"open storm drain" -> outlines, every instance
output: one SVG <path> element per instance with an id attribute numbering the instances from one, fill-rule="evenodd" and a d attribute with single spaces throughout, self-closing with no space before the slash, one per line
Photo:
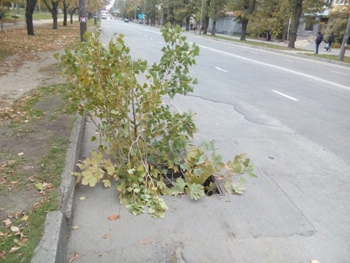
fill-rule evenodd
<path id="1" fill-rule="evenodd" d="M 203 184 L 202 184 L 204 188 L 204 192 L 206 196 L 219 195 L 225 195 L 225 191 L 221 183 L 215 176 L 211 175 L 206 180 Z M 175 172 L 171 169 L 169 169 L 164 177 L 164 181 L 165 185 L 169 188 L 171 188 L 178 178 L 185 180 L 185 177 L 183 173 L 179 172 Z"/>

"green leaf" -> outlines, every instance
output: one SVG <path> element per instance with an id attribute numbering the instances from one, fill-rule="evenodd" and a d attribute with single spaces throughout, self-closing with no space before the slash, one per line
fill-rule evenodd
<path id="1" fill-rule="evenodd" d="M 172 184 L 174 185 L 173 186 L 170 190 L 170 194 L 176 196 L 180 194 L 182 194 L 186 191 L 184 189 L 186 185 L 186 182 L 181 178 L 177 178 L 176 182 Z"/>
<path id="2" fill-rule="evenodd" d="M 227 179 L 227 180 L 223 182 L 223 185 L 226 191 L 231 194 L 234 194 L 234 191 L 232 187 L 232 181 L 229 179 Z"/>
<path id="3" fill-rule="evenodd" d="M 105 188 L 107 188 L 111 187 L 111 181 L 109 180 L 105 180 L 107 179 L 101 181 L 103 182 Z"/>
<path id="4" fill-rule="evenodd" d="M 44 190 L 43 187 L 42 183 L 36 183 L 38 184 L 34 184 L 37 190 L 39 191 L 43 191 Z"/>
<path id="5" fill-rule="evenodd" d="M 166 188 L 166 184 L 162 181 L 157 181 L 157 187 L 160 189 L 165 189 Z"/>
<path id="6" fill-rule="evenodd" d="M 196 164 L 196 165 L 200 165 L 204 163 L 207 159 L 206 154 L 205 156 L 204 154 L 200 156 Z"/>
<path id="7" fill-rule="evenodd" d="M 113 176 L 115 173 L 115 168 L 113 163 L 109 160 L 105 160 L 104 163 L 104 167 L 107 171 L 107 173 L 109 176 Z"/>
<path id="8" fill-rule="evenodd" d="M 192 199 L 196 200 L 205 195 L 204 190 L 204 189 L 203 185 L 195 184 L 188 184 L 186 190 L 186 195 L 187 193 L 190 197 Z"/>
<path id="9" fill-rule="evenodd" d="M 245 189 L 245 187 L 238 183 L 232 183 L 232 188 L 234 191 L 234 193 L 239 194 L 243 194 L 243 192 Z"/>
<path id="10" fill-rule="evenodd" d="M 91 187 L 95 186 L 98 181 L 98 180 L 90 170 L 87 170 L 82 172 L 82 178 L 83 176 L 82 183 L 84 185 L 90 185 Z"/>

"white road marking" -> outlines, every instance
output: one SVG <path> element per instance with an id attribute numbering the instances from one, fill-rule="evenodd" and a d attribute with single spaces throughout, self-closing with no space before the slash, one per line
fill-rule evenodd
<path id="1" fill-rule="evenodd" d="M 343 75 L 348 76 L 348 74 L 334 71 L 330 71 L 333 73 L 339 74 Z"/>
<path id="2" fill-rule="evenodd" d="M 315 80 L 319 82 L 323 82 L 323 83 L 341 88 L 350 91 L 350 87 L 329 81 L 310 75 L 300 72 L 288 69 L 274 65 L 258 61 L 244 57 L 227 52 L 219 50 L 205 46 L 201 45 L 197 45 L 201 48 L 209 50 L 236 58 L 254 63 L 273 68 L 279 70 L 304 77 Z"/>
<path id="3" fill-rule="evenodd" d="M 350 87 L 329 81 L 316 77 L 302 73 L 297 71 L 291 70 L 277 66 L 270 64 L 258 61 L 244 57 L 223 51 L 212 48 L 197 44 L 200 47 L 209 50 L 219 53 L 238 58 L 244 60 L 252 62 L 258 64 L 266 66 L 280 70 L 293 74 L 299 75 L 308 78 L 325 83 L 331 85 L 350 91 Z M 162 33 L 146 29 L 142 29 L 159 35 L 161 35 Z M 193 41 L 188 43 L 193 44 Z M 162 44 L 161 42 L 158 43 Z"/>
<path id="4" fill-rule="evenodd" d="M 282 93 L 275 90 L 272 90 L 272 92 L 274 92 L 280 95 L 295 101 L 298 101 L 298 99 L 292 97 Z"/>
<path id="5" fill-rule="evenodd" d="M 224 72 L 229 72 L 226 70 L 222 69 L 218 67 L 214 67 L 217 69 Z"/>

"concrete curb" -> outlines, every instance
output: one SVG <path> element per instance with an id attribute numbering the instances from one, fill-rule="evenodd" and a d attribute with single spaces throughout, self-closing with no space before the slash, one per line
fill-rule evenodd
<path id="1" fill-rule="evenodd" d="M 75 178 L 70 174 L 72 171 L 76 171 L 76 165 L 79 159 L 85 120 L 85 115 L 82 116 L 78 115 L 74 125 L 70 139 L 70 145 L 67 152 L 64 171 L 61 176 L 61 199 L 60 210 L 58 211 L 49 212 L 46 217 L 44 234 L 40 242 L 36 248 L 31 263 L 66 263 L 68 243 L 68 236 L 72 218 L 72 210 L 75 185 Z"/>

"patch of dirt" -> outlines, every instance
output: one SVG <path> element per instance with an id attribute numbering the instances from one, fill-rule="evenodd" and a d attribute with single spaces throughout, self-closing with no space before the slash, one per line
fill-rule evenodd
<path id="1" fill-rule="evenodd" d="M 53 56 L 57 51 L 57 47 L 37 52 L 33 51 L 24 58 L 21 54 L 12 55 L 0 60 L 0 160 L 0 218 L 1 222 L 11 214 L 31 210 L 36 203 L 46 194 L 37 190 L 34 184 L 43 182 L 42 174 L 51 169 L 42 161 L 53 151 L 66 152 L 60 147 L 60 142 L 69 140 L 73 123 L 74 114 L 63 114 L 57 111 L 64 103 L 61 94 L 53 94 L 35 104 L 35 111 L 41 111 L 44 115 L 34 121 L 28 121 L 24 118 L 18 121 L 18 117 L 30 113 L 17 112 L 13 105 L 30 91 L 39 87 L 44 87 L 64 83 L 64 79 L 60 75 L 59 63 Z M 2 114 L 10 112 L 6 118 L 1 118 Z M 61 174 L 51 175 L 60 179 Z M 63 40 L 71 41 L 64 36 Z M 50 164 L 54 170 L 55 164 Z M 64 43 L 60 43 L 61 49 Z"/>

